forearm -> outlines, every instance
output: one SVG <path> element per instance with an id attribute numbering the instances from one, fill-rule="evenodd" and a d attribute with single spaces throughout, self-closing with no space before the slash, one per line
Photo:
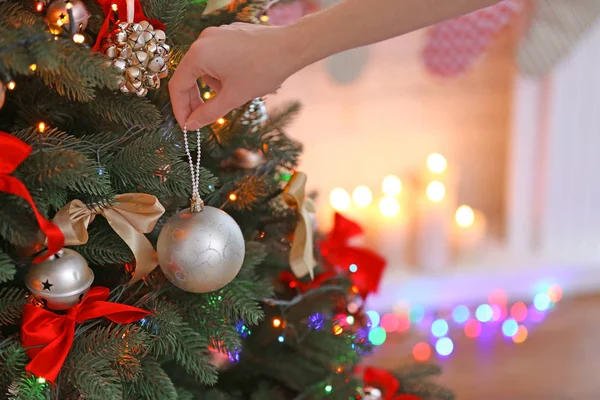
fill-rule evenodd
<path id="1" fill-rule="evenodd" d="M 498 3 L 500 0 L 345 0 L 316 14 L 305 17 L 295 24 L 289 27 L 290 35 L 294 36 L 295 50 L 303 67 L 335 53 L 388 39 L 406 33 Z"/>

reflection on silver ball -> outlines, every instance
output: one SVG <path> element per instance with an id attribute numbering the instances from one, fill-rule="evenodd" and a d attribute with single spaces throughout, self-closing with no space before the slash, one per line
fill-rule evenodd
<path id="1" fill-rule="evenodd" d="M 58 310 L 65 310 L 70 308 L 79 303 L 88 291 L 94 279 L 93 271 L 89 268 L 85 259 L 79 253 L 63 247 L 56 255 L 52 256 L 47 260 L 37 264 L 32 265 L 25 279 L 28 289 L 33 293 L 34 297 L 46 305 L 49 309 Z"/>
<path id="2" fill-rule="evenodd" d="M 165 224 L 160 233 L 157 244 L 158 259 L 162 271 L 173 284 L 186 291 L 196 293 L 204 293 L 218 290 L 233 280 L 241 268 L 244 259 L 245 249 L 245 243 L 241 230 L 233 218 L 223 211 L 217 208 L 205 206 L 203 211 L 193 214 L 188 208 L 174 216 Z"/>
<path id="3" fill-rule="evenodd" d="M 364 390 L 364 400 L 379 400 L 383 399 L 383 395 L 381 391 L 381 390 L 378 389 L 373 387 L 366 387 Z"/>

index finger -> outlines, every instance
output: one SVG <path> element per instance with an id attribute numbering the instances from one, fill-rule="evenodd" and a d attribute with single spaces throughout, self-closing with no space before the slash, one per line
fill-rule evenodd
<path id="1" fill-rule="evenodd" d="M 169 83 L 169 91 L 174 115 L 178 123 L 183 126 L 192 112 L 193 111 L 191 103 L 190 95 L 198 90 L 196 80 L 201 74 L 201 68 L 197 62 L 198 58 L 195 55 L 195 49 L 193 45 L 182 59 L 174 73 Z"/>

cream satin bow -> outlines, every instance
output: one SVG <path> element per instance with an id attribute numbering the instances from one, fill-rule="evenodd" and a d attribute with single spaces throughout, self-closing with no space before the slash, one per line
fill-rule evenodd
<path id="1" fill-rule="evenodd" d="M 305 189 L 307 178 L 306 174 L 302 172 L 295 172 L 286 187 L 283 194 L 283 199 L 287 205 L 297 209 L 299 214 L 298 223 L 295 232 L 289 259 L 291 268 L 296 277 L 302 277 L 309 273 L 312 280 L 314 277 L 314 269 L 316 262 L 313 252 L 313 230 L 312 223 L 309 212 L 315 212 L 315 206 L 311 199 L 305 197 Z"/>
<path id="2" fill-rule="evenodd" d="M 151 195 L 138 193 L 131 193 L 115 196 L 112 206 L 106 208 L 98 207 L 90 208 L 79 200 L 74 200 L 65 205 L 55 216 L 52 221 L 61 229 L 65 238 L 65 245 L 79 245 L 87 243 L 88 239 L 87 228 L 97 215 L 103 215 L 114 230 L 126 243 L 133 252 L 136 262 L 136 268 L 130 283 L 135 282 L 150 273 L 158 264 L 156 251 L 143 233 L 148 233 L 152 231 L 157 221 L 163 214 L 165 210 L 156 197 Z"/>

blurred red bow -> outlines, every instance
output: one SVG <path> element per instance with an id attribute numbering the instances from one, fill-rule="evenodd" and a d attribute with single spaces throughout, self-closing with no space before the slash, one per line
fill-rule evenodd
<path id="1" fill-rule="evenodd" d="M 27 201 L 31 206 L 40 228 L 47 238 L 48 251 L 34 259 L 35 263 L 43 261 L 61 249 L 64 243 L 64 236 L 57 226 L 50 222 L 39 213 L 33 200 L 26 186 L 17 178 L 11 175 L 17 168 L 30 154 L 32 150 L 30 146 L 16 137 L 4 132 L 0 132 L 0 147 L 2 150 L 0 153 L 0 191 L 18 196 Z"/>
<path id="2" fill-rule="evenodd" d="M 363 377 L 364 387 L 373 387 L 382 391 L 382 400 L 423 400 L 415 395 L 407 394 L 396 394 L 400 389 L 400 382 L 394 375 L 386 370 L 369 367 L 365 367 L 364 370 Z M 360 367 L 356 371 L 360 373 Z"/>
<path id="3" fill-rule="evenodd" d="M 349 244 L 349 240 L 363 233 L 363 229 L 356 223 L 344 217 L 344 216 L 336 212 L 335 216 L 334 227 L 326 239 L 320 242 L 321 254 L 329 266 L 340 273 L 348 273 L 351 265 L 356 265 L 355 270 L 350 275 L 352 282 L 358 289 L 358 293 L 365 299 L 370 292 L 377 292 L 383 271 L 386 265 L 386 261 L 381 256 L 370 250 L 354 246 Z"/>

